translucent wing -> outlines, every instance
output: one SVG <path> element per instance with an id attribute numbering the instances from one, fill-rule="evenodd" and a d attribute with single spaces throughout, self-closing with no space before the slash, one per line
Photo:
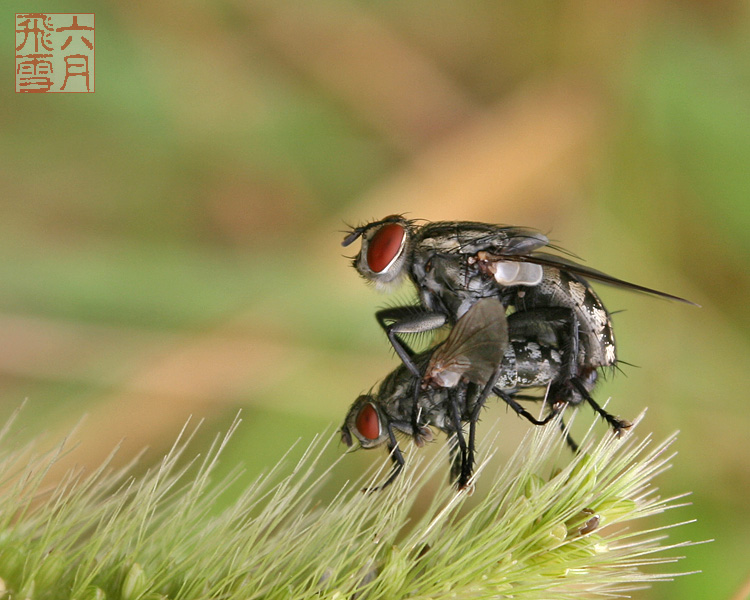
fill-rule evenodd
<path id="1" fill-rule="evenodd" d="M 524 227 L 488 225 L 479 223 L 470 223 L 463 226 L 469 230 L 462 236 L 466 238 L 466 242 L 462 247 L 461 251 L 465 253 L 468 246 L 489 252 L 496 252 L 503 255 L 527 255 L 540 248 L 549 245 L 548 238 L 536 230 Z"/>
<path id="2" fill-rule="evenodd" d="M 565 258 L 551 254 L 540 252 L 526 255 L 512 255 L 508 254 L 496 255 L 485 254 L 485 259 L 493 260 L 499 263 L 508 262 L 521 262 L 556 268 L 607 284 L 657 296 L 668 299 L 681 302 L 695 306 L 699 305 L 683 298 L 623 280 Z"/>
<path id="3" fill-rule="evenodd" d="M 499 255 L 527 255 L 549 244 L 548 238 L 539 232 L 529 228 L 464 221 L 430 222 L 419 229 L 418 237 L 420 246 L 439 253 L 450 254 L 466 254 L 471 255 L 481 251 Z"/>
<path id="4" fill-rule="evenodd" d="M 508 332 L 505 310 L 500 302 L 494 298 L 486 298 L 478 301 L 459 319 L 444 342 L 434 350 L 426 369 L 424 383 L 440 387 L 451 388 L 458 384 L 462 378 L 470 382 L 484 385 L 491 377 L 502 361 L 508 342 Z"/>

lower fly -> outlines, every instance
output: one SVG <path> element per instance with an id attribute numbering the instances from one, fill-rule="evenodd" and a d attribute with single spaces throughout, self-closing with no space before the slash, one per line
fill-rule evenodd
<path id="1" fill-rule="evenodd" d="M 406 365 L 401 365 L 386 377 L 375 394 L 362 395 L 352 404 L 341 431 L 343 441 L 351 447 L 354 437 L 366 449 L 387 445 L 394 467 L 384 483 L 368 491 L 382 489 L 394 481 L 403 468 L 404 460 L 396 434 L 407 435 L 419 446 L 433 439 L 433 428 L 442 431 L 455 440 L 451 461 L 451 476 L 461 490 L 469 485 L 473 472 L 477 421 L 488 397 L 494 395 L 500 397 L 517 413 L 537 425 L 543 425 L 553 418 L 562 407 L 554 407 L 546 418 L 537 419 L 522 407 L 515 398 L 520 390 L 546 386 L 557 377 L 562 367 L 561 353 L 553 347 L 522 339 L 514 339 L 502 306 L 496 299 L 485 299 L 478 302 L 460 319 L 442 344 L 412 357 L 421 375 L 416 377 Z M 469 424 L 468 439 L 464 433 L 464 422 Z"/>

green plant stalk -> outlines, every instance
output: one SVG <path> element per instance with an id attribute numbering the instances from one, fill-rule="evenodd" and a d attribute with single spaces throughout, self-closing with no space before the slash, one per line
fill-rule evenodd
<path id="1" fill-rule="evenodd" d="M 108 461 L 90 475 L 71 473 L 52 489 L 44 489 L 46 473 L 63 451 L 64 443 L 48 455 L 30 456 L 30 449 L 14 452 L 0 451 L 0 579 L 8 599 L 236 599 L 452 598 L 581 599 L 622 594 L 677 575 L 653 566 L 675 561 L 664 553 L 689 543 L 666 545 L 663 529 L 644 529 L 641 520 L 679 505 L 676 498 L 660 499 L 652 481 L 670 465 L 673 436 L 658 445 L 631 432 L 623 440 L 608 434 L 598 441 L 585 440 L 582 453 L 571 459 L 555 425 L 531 430 L 498 474 L 483 474 L 487 463 L 479 464 L 476 477 L 484 496 L 472 510 L 460 510 L 467 495 L 444 484 L 416 524 L 407 519 L 419 490 L 434 473 L 444 470 L 445 452 L 428 462 L 411 453 L 403 475 L 386 491 L 365 495 L 359 490 L 383 475 L 369 472 L 360 481 L 346 484 L 332 501 L 322 508 L 315 503 L 317 487 L 336 467 L 319 465 L 321 453 L 330 440 L 314 439 L 300 461 L 287 473 L 284 460 L 249 486 L 234 504 L 216 516 L 214 503 L 233 478 L 215 484 L 210 481 L 219 455 L 239 425 L 237 420 L 224 437 L 218 437 L 203 459 L 185 460 L 192 435 L 185 430 L 159 466 L 137 479 L 129 475 L 130 469 L 110 470 Z"/>

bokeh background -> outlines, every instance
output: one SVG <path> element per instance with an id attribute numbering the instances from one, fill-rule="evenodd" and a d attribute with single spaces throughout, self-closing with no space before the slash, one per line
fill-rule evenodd
<path id="1" fill-rule="evenodd" d="M 351 402 L 398 364 L 371 313 L 393 300 L 363 285 L 339 246 L 345 226 L 399 212 L 426 219 L 469 219 L 536 227 L 598 269 L 700 302 L 700 309 L 599 286 L 615 317 L 621 358 L 630 364 L 597 391 L 615 413 L 630 418 L 649 407 L 638 434 L 653 432 L 658 440 L 679 428 L 678 457 L 658 482 L 665 496 L 690 491 L 693 505 L 662 521 L 696 518 L 697 522 L 672 532 L 672 541 L 714 539 L 710 544 L 685 549 L 676 569 L 703 571 L 639 594 L 638 598 L 739 598 L 750 573 L 748 364 L 750 211 L 750 7 L 741 1 L 569 0 L 559 2 L 410 0 L 396 2 L 247 0 L 67 3 L 38 0 L 35 11 L 96 13 L 96 94 L 15 94 L 13 66 L 14 13 L 29 10 L 25 3 L 2 3 L 0 89 L 0 417 L 5 418 L 28 398 L 16 428 L 18 436 L 57 439 L 81 421 L 69 464 L 95 465 L 124 437 L 121 461 L 148 445 L 144 465 L 162 455 L 188 417 L 208 420 L 201 432 L 206 442 L 241 410 L 244 422 L 221 464 L 228 470 L 244 463 L 247 479 L 269 469 L 289 447 L 339 426 Z M 499 422 L 498 465 L 528 426 L 496 404 L 485 413 L 485 422 Z M 334 471 L 331 490 L 385 455 L 361 451 L 346 457 Z M 580 412 L 577 427 L 591 422 L 590 411 Z M 345 449 L 334 444 L 327 453 L 331 461 Z"/>

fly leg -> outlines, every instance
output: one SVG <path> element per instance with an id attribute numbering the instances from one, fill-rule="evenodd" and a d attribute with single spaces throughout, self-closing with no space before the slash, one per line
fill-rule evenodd
<path id="1" fill-rule="evenodd" d="M 532 310 L 514 313 L 508 320 L 512 335 L 535 339 L 540 343 L 551 344 L 551 334 L 557 336 L 557 343 L 562 355 L 562 370 L 549 390 L 553 408 L 559 404 L 579 404 L 585 400 L 613 429 L 617 435 L 621 435 L 622 431 L 630 427 L 631 423 L 613 416 L 598 405 L 589 392 L 596 380 L 596 369 L 591 367 L 583 370 L 578 368 L 579 336 L 578 322 L 572 310 L 565 308 L 538 308 Z M 578 445 L 569 442 L 571 448 Z"/>
<path id="2" fill-rule="evenodd" d="M 405 463 L 403 456 L 399 447 L 394 433 L 391 424 L 388 424 L 387 429 L 388 431 L 389 441 L 387 446 L 389 450 L 391 459 L 393 463 L 393 468 L 387 479 L 381 484 L 373 487 L 363 488 L 362 492 L 370 493 L 383 490 L 394 482 L 396 478 L 402 471 Z"/>
<path id="3" fill-rule="evenodd" d="M 620 436 L 624 430 L 630 428 L 632 423 L 626 420 L 617 417 L 611 414 L 601 407 L 590 395 L 586 387 L 580 379 L 576 377 L 570 382 L 583 399 L 612 427 L 616 435 Z"/>
<path id="4" fill-rule="evenodd" d="M 451 482 L 456 482 L 460 477 L 463 467 L 464 456 L 460 451 L 458 443 L 454 441 L 450 446 L 450 478 Z"/>
<path id="5" fill-rule="evenodd" d="M 519 415 L 523 417 L 533 424 L 539 426 L 545 425 L 553 419 L 561 410 L 560 408 L 556 409 L 553 408 L 547 416 L 540 420 L 536 418 L 514 399 L 513 396 L 506 393 L 496 388 L 495 393 Z"/>
<path id="6" fill-rule="evenodd" d="M 414 351 L 398 338 L 397 334 L 422 333 L 434 330 L 444 325 L 447 321 L 447 317 L 440 313 L 428 312 L 413 306 L 402 306 L 376 311 L 376 319 L 385 332 L 396 353 L 415 378 L 422 379 L 422 375 L 413 360 Z M 418 419 L 419 415 L 418 402 L 420 391 L 420 386 L 415 384 L 411 418 L 412 426 L 415 436 L 415 440 L 421 428 Z"/>
<path id="7" fill-rule="evenodd" d="M 400 306 L 381 310 L 375 313 L 376 319 L 385 332 L 395 351 L 404 364 L 415 377 L 422 377 L 413 360 L 414 352 L 402 341 L 396 335 L 403 334 L 422 333 L 434 330 L 446 324 L 448 318 L 443 314 L 425 311 L 413 306 Z"/>
<path id="8" fill-rule="evenodd" d="M 519 415 L 523 417 L 533 424 L 538 426 L 542 426 L 546 424 L 561 413 L 566 404 L 561 402 L 553 406 L 549 414 L 541 420 L 537 419 L 517 402 L 516 398 L 521 396 L 515 396 L 507 393 L 495 388 L 494 393 L 498 396 Z M 565 437 L 566 443 L 573 453 L 578 453 L 579 446 L 567 431 L 563 419 L 561 419 L 559 425 L 562 433 Z M 526 399 L 539 400 L 542 398 L 532 397 L 522 397 Z"/>
<path id="9" fill-rule="evenodd" d="M 458 482 L 458 488 L 463 489 L 467 487 L 472 475 L 475 462 L 476 434 L 476 425 L 479 419 L 479 415 L 491 393 L 495 392 L 495 386 L 501 374 L 501 368 L 498 368 L 490 379 L 482 389 L 478 397 L 474 403 L 469 419 L 469 437 L 465 459 L 463 463 Z"/>
<path id="10" fill-rule="evenodd" d="M 451 479 L 457 482 L 458 489 L 463 489 L 466 483 L 464 479 L 467 468 L 467 447 L 463 432 L 459 405 L 462 397 L 465 401 L 466 385 L 460 385 L 455 394 L 451 392 L 449 400 L 450 416 L 453 427 L 455 431 L 455 445 L 452 451 Z"/>

